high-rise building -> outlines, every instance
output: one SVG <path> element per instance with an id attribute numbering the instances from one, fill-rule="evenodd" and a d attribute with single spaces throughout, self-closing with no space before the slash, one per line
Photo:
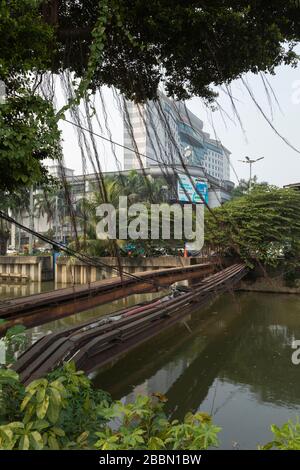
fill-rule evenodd
<path id="1" fill-rule="evenodd" d="M 146 168 L 163 164 L 170 165 L 179 165 L 182 157 L 189 166 L 202 168 L 204 173 L 221 181 L 230 181 L 230 152 L 219 142 L 210 138 L 209 134 L 203 130 L 203 122 L 196 116 L 182 103 L 171 100 L 160 92 L 160 101 L 150 101 L 144 105 L 139 105 L 132 102 L 127 102 L 124 118 L 124 146 L 128 148 L 124 149 L 124 170 L 140 169 L 141 164 Z"/>

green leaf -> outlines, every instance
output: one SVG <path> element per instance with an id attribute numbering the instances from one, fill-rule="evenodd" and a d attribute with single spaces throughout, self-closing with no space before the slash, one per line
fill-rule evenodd
<path id="1" fill-rule="evenodd" d="M 28 450 L 30 446 L 30 443 L 28 435 L 23 435 L 20 440 L 19 445 L 19 449 L 22 450 Z"/>
<path id="2" fill-rule="evenodd" d="M 35 393 L 35 390 L 33 389 L 28 391 L 27 392 L 21 404 L 20 410 L 23 411 L 27 406 L 30 401 Z"/>
<path id="3" fill-rule="evenodd" d="M 43 420 L 38 420 L 34 422 L 34 428 L 39 431 L 41 431 L 47 428 L 48 426 L 49 428 L 49 422 L 45 420 L 41 419 Z"/>
<path id="4" fill-rule="evenodd" d="M 40 387 L 37 392 L 36 397 L 36 399 L 38 403 L 42 403 L 44 401 L 46 390 L 44 387 Z"/>
<path id="5" fill-rule="evenodd" d="M 34 391 L 35 394 L 37 388 L 40 387 L 46 387 L 48 384 L 48 380 L 46 379 L 37 379 L 33 381 L 26 387 L 26 391 Z"/>
<path id="6" fill-rule="evenodd" d="M 47 416 L 51 423 L 54 424 L 58 421 L 60 411 L 60 407 L 52 401 L 50 401 L 49 404 L 47 414 Z"/>
<path id="7" fill-rule="evenodd" d="M 62 399 L 61 394 L 58 390 L 58 389 L 51 386 L 50 389 L 50 399 L 54 406 L 60 407 Z"/>
<path id="8" fill-rule="evenodd" d="M 32 447 L 36 450 L 42 450 L 44 447 L 44 445 L 42 437 L 40 433 L 36 431 L 32 431 L 30 435 L 30 439 L 32 443 Z"/>
<path id="9" fill-rule="evenodd" d="M 42 403 L 38 403 L 36 409 L 36 413 L 38 418 L 42 420 L 46 415 L 48 410 L 50 399 L 49 401 L 49 396 L 46 396 Z"/>
<path id="10" fill-rule="evenodd" d="M 60 449 L 59 444 L 56 438 L 52 435 L 50 435 L 48 439 L 48 444 L 51 450 L 58 450 Z"/>
<path id="11" fill-rule="evenodd" d="M 64 437 L 65 435 L 65 433 L 63 429 L 57 427 L 53 427 L 52 430 L 52 432 L 55 432 L 53 433 L 60 437 Z"/>
<path id="12" fill-rule="evenodd" d="M 80 435 L 76 440 L 76 442 L 80 445 L 84 443 L 87 439 L 89 437 L 89 433 L 90 432 L 86 431 L 81 434 Z"/>
<path id="13" fill-rule="evenodd" d="M 10 369 L 6 369 L 0 368 L 0 383 L 1 385 L 6 384 L 12 384 L 19 381 L 19 375 L 14 371 Z"/>

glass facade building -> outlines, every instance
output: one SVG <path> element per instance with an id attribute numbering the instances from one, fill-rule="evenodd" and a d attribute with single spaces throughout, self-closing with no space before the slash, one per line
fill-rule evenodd
<path id="1" fill-rule="evenodd" d="M 127 117 L 124 121 L 124 145 L 137 151 L 142 154 L 141 160 L 144 167 L 149 167 L 160 164 L 179 164 L 182 157 L 190 166 L 201 167 L 205 173 L 221 181 L 230 181 L 230 152 L 219 142 L 210 138 L 209 134 L 203 130 L 203 122 L 189 110 L 183 103 L 171 100 L 161 93 L 159 102 L 150 101 L 143 105 L 137 105 L 131 102 L 127 103 Z M 124 149 L 124 169 L 127 170 L 140 168 L 140 163 L 134 151 Z"/>

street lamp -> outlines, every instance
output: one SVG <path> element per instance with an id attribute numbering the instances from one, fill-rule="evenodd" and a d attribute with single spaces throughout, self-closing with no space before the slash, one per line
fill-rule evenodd
<path id="1" fill-rule="evenodd" d="M 251 159 L 247 156 L 246 155 L 245 160 L 238 160 L 243 163 L 249 164 L 250 168 L 250 174 L 249 185 L 249 189 L 251 189 L 252 173 L 252 165 L 260 160 L 264 159 L 264 157 L 262 157 L 255 159 Z"/>

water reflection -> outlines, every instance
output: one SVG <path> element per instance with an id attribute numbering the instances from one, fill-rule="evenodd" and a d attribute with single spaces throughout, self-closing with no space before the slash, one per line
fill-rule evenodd
<path id="1" fill-rule="evenodd" d="M 298 296 L 259 294 L 247 294 L 239 294 L 235 300 L 230 296 L 223 296 L 209 308 L 193 315 L 184 323 L 179 324 L 131 352 L 113 366 L 105 370 L 93 374 L 95 383 L 99 386 L 110 391 L 114 397 L 128 402 L 138 393 L 150 393 L 158 391 L 168 394 L 168 411 L 175 417 L 183 417 L 186 412 L 200 409 L 213 413 L 215 422 L 223 427 L 221 438 L 223 448 L 256 448 L 258 443 L 262 443 L 271 438 L 269 430 L 270 424 L 274 422 L 279 424 L 300 413 L 300 366 L 293 365 L 291 361 L 292 350 L 291 344 L 294 339 L 300 339 L 300 305 Z"/>
<path id="2" fill-rule="evenodd" d="M 26 330 L 25 333 L 26 340 L 22 346 L 12 345 L 13 350 L 8 352 L 17 358 L 23 351 L 43 336 L 62 329 L 83 323 L 91 319 L 100 317 L 114 312 L 138 303 L 151 300 L 157 297 L 160 297 L 167 293 L 167 290 L 154 293 L 133 295 L 126 298 L 117 300 L 109 304 L 100 306 L 59 320 L 49 322 L 39 326 Z M 52 282 L 35 283 L 33 282 L 26 285 L 0 285 L 0 301 L 5 302 L 8 298 L 12 298 L 45 292 L 66 287 L 65 285 L 56 285 Z M 0 363 L 5 362 L 5 351 L 3 342 L 0 341 Z"/>
<path id="3" fill-rule="evenodd" d="M 221 448 L 256 448 L 258 443 L 263 443 L 271 439 L 269 428 L 271 423 L 280 424 L 300 414 L 300 366 L 293 365 L 291 361 L 292 350 L 291 345 L 292 341 L 300 338 L 300 304 L 298 296 L 243 293 L 235 296 L 224 295 L 209 307 L 198 312 L 125 355 L 112 366 L 91 374 L 96 385 L 111 392 L 113 396 L 126 402 L 131 401 L 136 394 L 160 391 L 168 396 L 168 412 L 174 417 L 182 418 L 186 412 L 200 409 L 212 413 L 215 422 L 223 428 L 221 435 Z M 46 334 L 120 309 L 144 300 L 155 298 L 154 294 L 134 296 L 28 330 L 27 334 L 27 346 Z M 33 283 L 26 286 L 2 286 L 1 296 L 3 300 L 10 297 L 39 292 L 42 286 Z M 52 290 L 53 284 L 42 283 L 43 291 Z"/>
<path id="4" fill-rule="evenodd" d="M 4 283 L 0 284 L 0 303 L 6 299 L 27 296 L 40 293 L 45 292 L 51 291 L 55 289 L 55 283 L 51 281 L 45 282 L 40 283 L 36 282 L 29 282 L 25 284 L 8 283 Z M 63 286 L 57 286 L 57 288 L 65 287 Z"/>

